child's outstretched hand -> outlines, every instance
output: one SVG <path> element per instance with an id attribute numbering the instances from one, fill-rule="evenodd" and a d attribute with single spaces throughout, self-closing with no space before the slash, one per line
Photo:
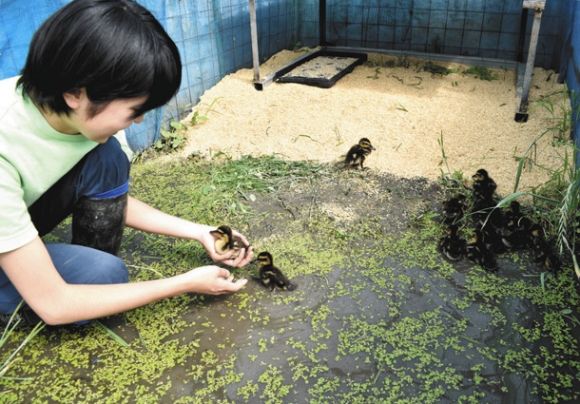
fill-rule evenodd
<path id="1" fill-rule="evenodd" d="M 188 292 L 213 295 L 217 295 L 231 293 L 239 291 L 247 282 L 247 279 L 239 279 L 234 282 L 234 277 L 227 269 L 213 265 L 196 268 L 179 276 L 186 277 L 187 287 Z"/>

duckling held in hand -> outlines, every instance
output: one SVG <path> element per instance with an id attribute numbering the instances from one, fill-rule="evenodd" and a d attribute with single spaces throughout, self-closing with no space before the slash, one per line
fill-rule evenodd
<path id="1" fill-rule="evenodd" d="M 273 265 L 273 256 L 268 252 L 262 252 L 251 262 L 258 262 L 259 266 L 259 278 L 264 285 L 272 291 L 278 289 L 291 291 L 295 290 L 296 286 L 290 282 L 280 269 Z"/>
<path id="2" fill-rule="evenodd" d="M 457 261 L 461 259 L 465 256 L 466 250 L 466 243 L 458 234 L 458 228 L 454 225 L 450 225 L 447 230 L 447 234 L 439 240 L 438 248 L 441 254 L 442 254 L 451 261 Z"/>
<path id="3" fill-rule="evenodd" d="M 214 230 L 210 231 L 210 234 L 212 234 L 216 240 L 215 241 L 215 248 L 217 253 L 222 255 L 227 253 L 230 250 L 234 250 L 234 252 L 230 259 L 234 259 L 239 256 L 241 248 L 246 248 L 246 251 L 249 246 L 244 244 L 242 240 L 238 237 L 233 235 L 231 228 L 228 226 L 223 225 Z"/>
<path id="4" fill-rule="evenodd" d="M 351 147 L 346 156 L 344 162 L 345 168 L 356 168 L 360 166 L 360 170 L 364 170 L 363 164 L 366 158 L 370 155 L 372 151 L 376 150 L 368 138 L 361 138 L 357 144 Z"/>

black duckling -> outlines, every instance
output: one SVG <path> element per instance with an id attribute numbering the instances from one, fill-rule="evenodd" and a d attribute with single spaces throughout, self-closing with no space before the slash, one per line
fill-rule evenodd
<path id="1" fill-rule="evenodd" d="M 473 206 L 471 210 L 471 216 L 475 225 L 478 226 L 484 226 L 488 224 L 496 228 L 502 228 L 504 223 L 503 215 L 501 209 L 497 207 L 494 201 L 489 199 L 480 199 L 474 201 Z"/>
<path id="2" fill-rule="evenodd" d="M 461 259 L 465 256 L 466 250 L 466 243 L 458 234 L 458 229 L 456 225 L 449 225 L 447 230 L 447 234 L 439 240 L 438 248 L 441 254 L 451 261 L 457 261 Z"/>
<path id="3" fill-rule="evenodd" d="M 511 232 L 515 231 L 518 227 L 518 222 L 523 216 L 520 210 L 520 203 L 514 200 L 510 202 L 510 205 L 506 209 L 504 213 L 504 226 L 507 230 Z"/>
<path id="4" fill-rule="evenodd" d="M 498 265 L 496 256 L 494 252 L 487 248 L 483 242 L 481 233 L 478 231 L 476 231 L 473 237 L 468 244 L 466 250 L 466 257 L 470 260 L 481 266 L 485 270 L 490 272 L 494 272 L 498 270 L 499 266 Z"/>
<path id="5" fill-rule="evenodd" d="M 503 231 L 503 215 L 501 210 L 496 206 L 494 202 L 484 199 L 480 199 L 474 203 L 472 214 L 473 223 L 475 228 L 480 231 L 481 241 L 491 250 L 498 254 L 504 253 L 506 250 L 506 246 L 502 243 Z"/>
<path id="6" fill-rule="evenodd" d="M 258 262 L 259 266 L 259 278 L 264 285 L 272 291 L 278 289 L 291 291 L 295 290 L 296 286 L 290 282 L 280 269 L 273 265 L 273 256 L 268 252 L 262 252 L 251 262 Z"/>
<path id="7" fill-rule="evenodd" d="M 549 251 L 550 248 L 544 236 L 544 230 L 542 226 L 536 223 L 531 225 L 529 229 L 530 239 L 531 239 L 530 246 L 534 252 L 539 253 Z"/>
<path id="8" fill-rule="evenodd" d="M 224 226 L 220 226 L 215 230 L 210 231 L 216 240 L 215 245 L 216 252 L 219 254 L 224 254 L 233 249 L 235 251 L 231 257 L 232 260 L 239 256 L 241 248 L 246 248 L 246 251 L 249 246 L 244 244 L 239 237 L 233 236 L 231 228 L 228 226 L 222 225 Z"/>
<path id="9" fill-rule="evenodd" d="M 486 200 L 493 201 L 493 197 L 496 190 L 497 186 L 493 179 L 489 176 L 488 172 L 484 169 L 480 169 L 472 176 L 473 182 L 472 187 L 472 191 L 474 200 L 484 199 Z"/>
<path id="10" fill-rule="evenodd" d="M 553 252 L 552 252 L 547 255 L 545 261 L 544 259 L 544 263 L 545 267 L 554 275 L 557 275 L 561 267 L 561 261 L 557 254 Z"/>
<path id="11" fill-rule="evenodd" d="M 531 228 L 533 224 L 531 220 L 524 216 L 522 216 L 516 221 L 515 226 L 511 221 L 515 220 L 515 218 L 510 218 L 505 227 L 506 233 L 502 238 L 502 242 L 511 251 L 526 249 L 532 247 L 532 239 Z"/>
<path id="12" fill-rule="evenodd" d="M 561 266 L 561 261 L 558 255 L 544 237 L 544 229 L 539 224 L 535 224 L 530 228 L 531 240 L 532 259 L 535 263 L 544 265 L 552 274 L 556 275 Z"/>
<path id="13" fill-rule="evenodd" d="M 456 223 L 463 218 L 467 207 L 467 202 L 465 194 L 457 194 L 459 195 L 450 198 L 443 202 L 443 218 L 444 223 L 448 224 L 452 224 Z"/>
<path id="14" fill-rule="evenodd" d="M 356 168 L 360 166 L 360 170 L 364 170 L 363 164 L 366 158 L 370 155 L 372 151 L 376 150 L 368 138 L 361 138 L 357 144 L 351 147 L 345 157 L 344 164 L 346 168 Z"/>
<path id="15" fill-rule="evenodd" d="M 492 251 L 497 254 L 501 254 L 507 252 L 507 246 L 503 243 L 504 234 L 502 229 L 498 227 L 493 226 L 490 221 L 485 224 L 479 228 L 482 240 L 486 247 Z"/>
<path id="16" fill-rule="evenodd" d="M 561 267 L 561 261 L 558 255 L 554 251 L 550 245 L 546 243 L 539 246 L 534 246 L 532 249 L 532 259 L 535 263 L 543 265 L 547 269 L 554 275 L 557 275 Z"/>

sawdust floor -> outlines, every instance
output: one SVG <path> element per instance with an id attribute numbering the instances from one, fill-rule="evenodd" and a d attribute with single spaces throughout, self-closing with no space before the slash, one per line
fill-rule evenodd
<path id="1" fill-rule="evenodd" d="M 326 162 L 338 161 L 362 137 L 368 137 L 377 149 L 367 160 L 366 164 L 371 170 L 408 178 L 419 177 L 435 180 L 444 172 L 460 172 L 469 177 L 479 168 L 486 168 L 497 183 L 499 195 L 507 195 L 513 191 L 519 159 L 536 139 L 533 157 L 536 166 L 523 172 L 518 191 L 524 191 L 547 180 L 549 171 L 537 167 L 558 168 L 569 147 L 554 143 L 554 127 L 569 104 L 564 92 L 564 85 L 557 82 L 557 73 L 535 68 L 529 96 L 530 104 L 528 123 L 518 123 L 514 120 L 516 105 L 516 72 L 507 70 L 491 70 L 498 79 L 490 81 L 482 80 L 471 74 L 465 74 L 468 66 L 439 62 L 435 63 L 457 71 L 448 75 L 434 74 L 422 69 L 427 61 L 370 54 L 367 62 L 342 78 L 330 89 L 292 83 L 272 83 L 260 91 L 253 89 L 253 69 L 243 69 L 227 76 L 205 93 L 184 122 L 190 122 L 193 112 L 208 119 L 188 128 L 187 142 L 180 155 L 198 154 L 207 157 L 221 151 L 235 158 L 244 155 L 275 155 L 284 159 Z M 261 78 L 301 56 L 304 52 L 282 51 L 263 64 L 260 69 Z M 553 112 L 536 102 L 543 99 L 543 105 L 553 106 Z"/>

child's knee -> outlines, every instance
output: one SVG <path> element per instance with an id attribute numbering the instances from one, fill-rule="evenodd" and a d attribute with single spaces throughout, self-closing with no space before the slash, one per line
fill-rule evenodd
<path id="1" fill-rule="evenodd" d="M 123 260 L 117 257 L 110 254 L 103 254 L 104 257 L 99 261 L 100 274 L 101 282 L 93 282 L 96 283 L 108 284 L 123 283 L 127 283 L 129 275 L 127 267 L 123 261 Z"/>

